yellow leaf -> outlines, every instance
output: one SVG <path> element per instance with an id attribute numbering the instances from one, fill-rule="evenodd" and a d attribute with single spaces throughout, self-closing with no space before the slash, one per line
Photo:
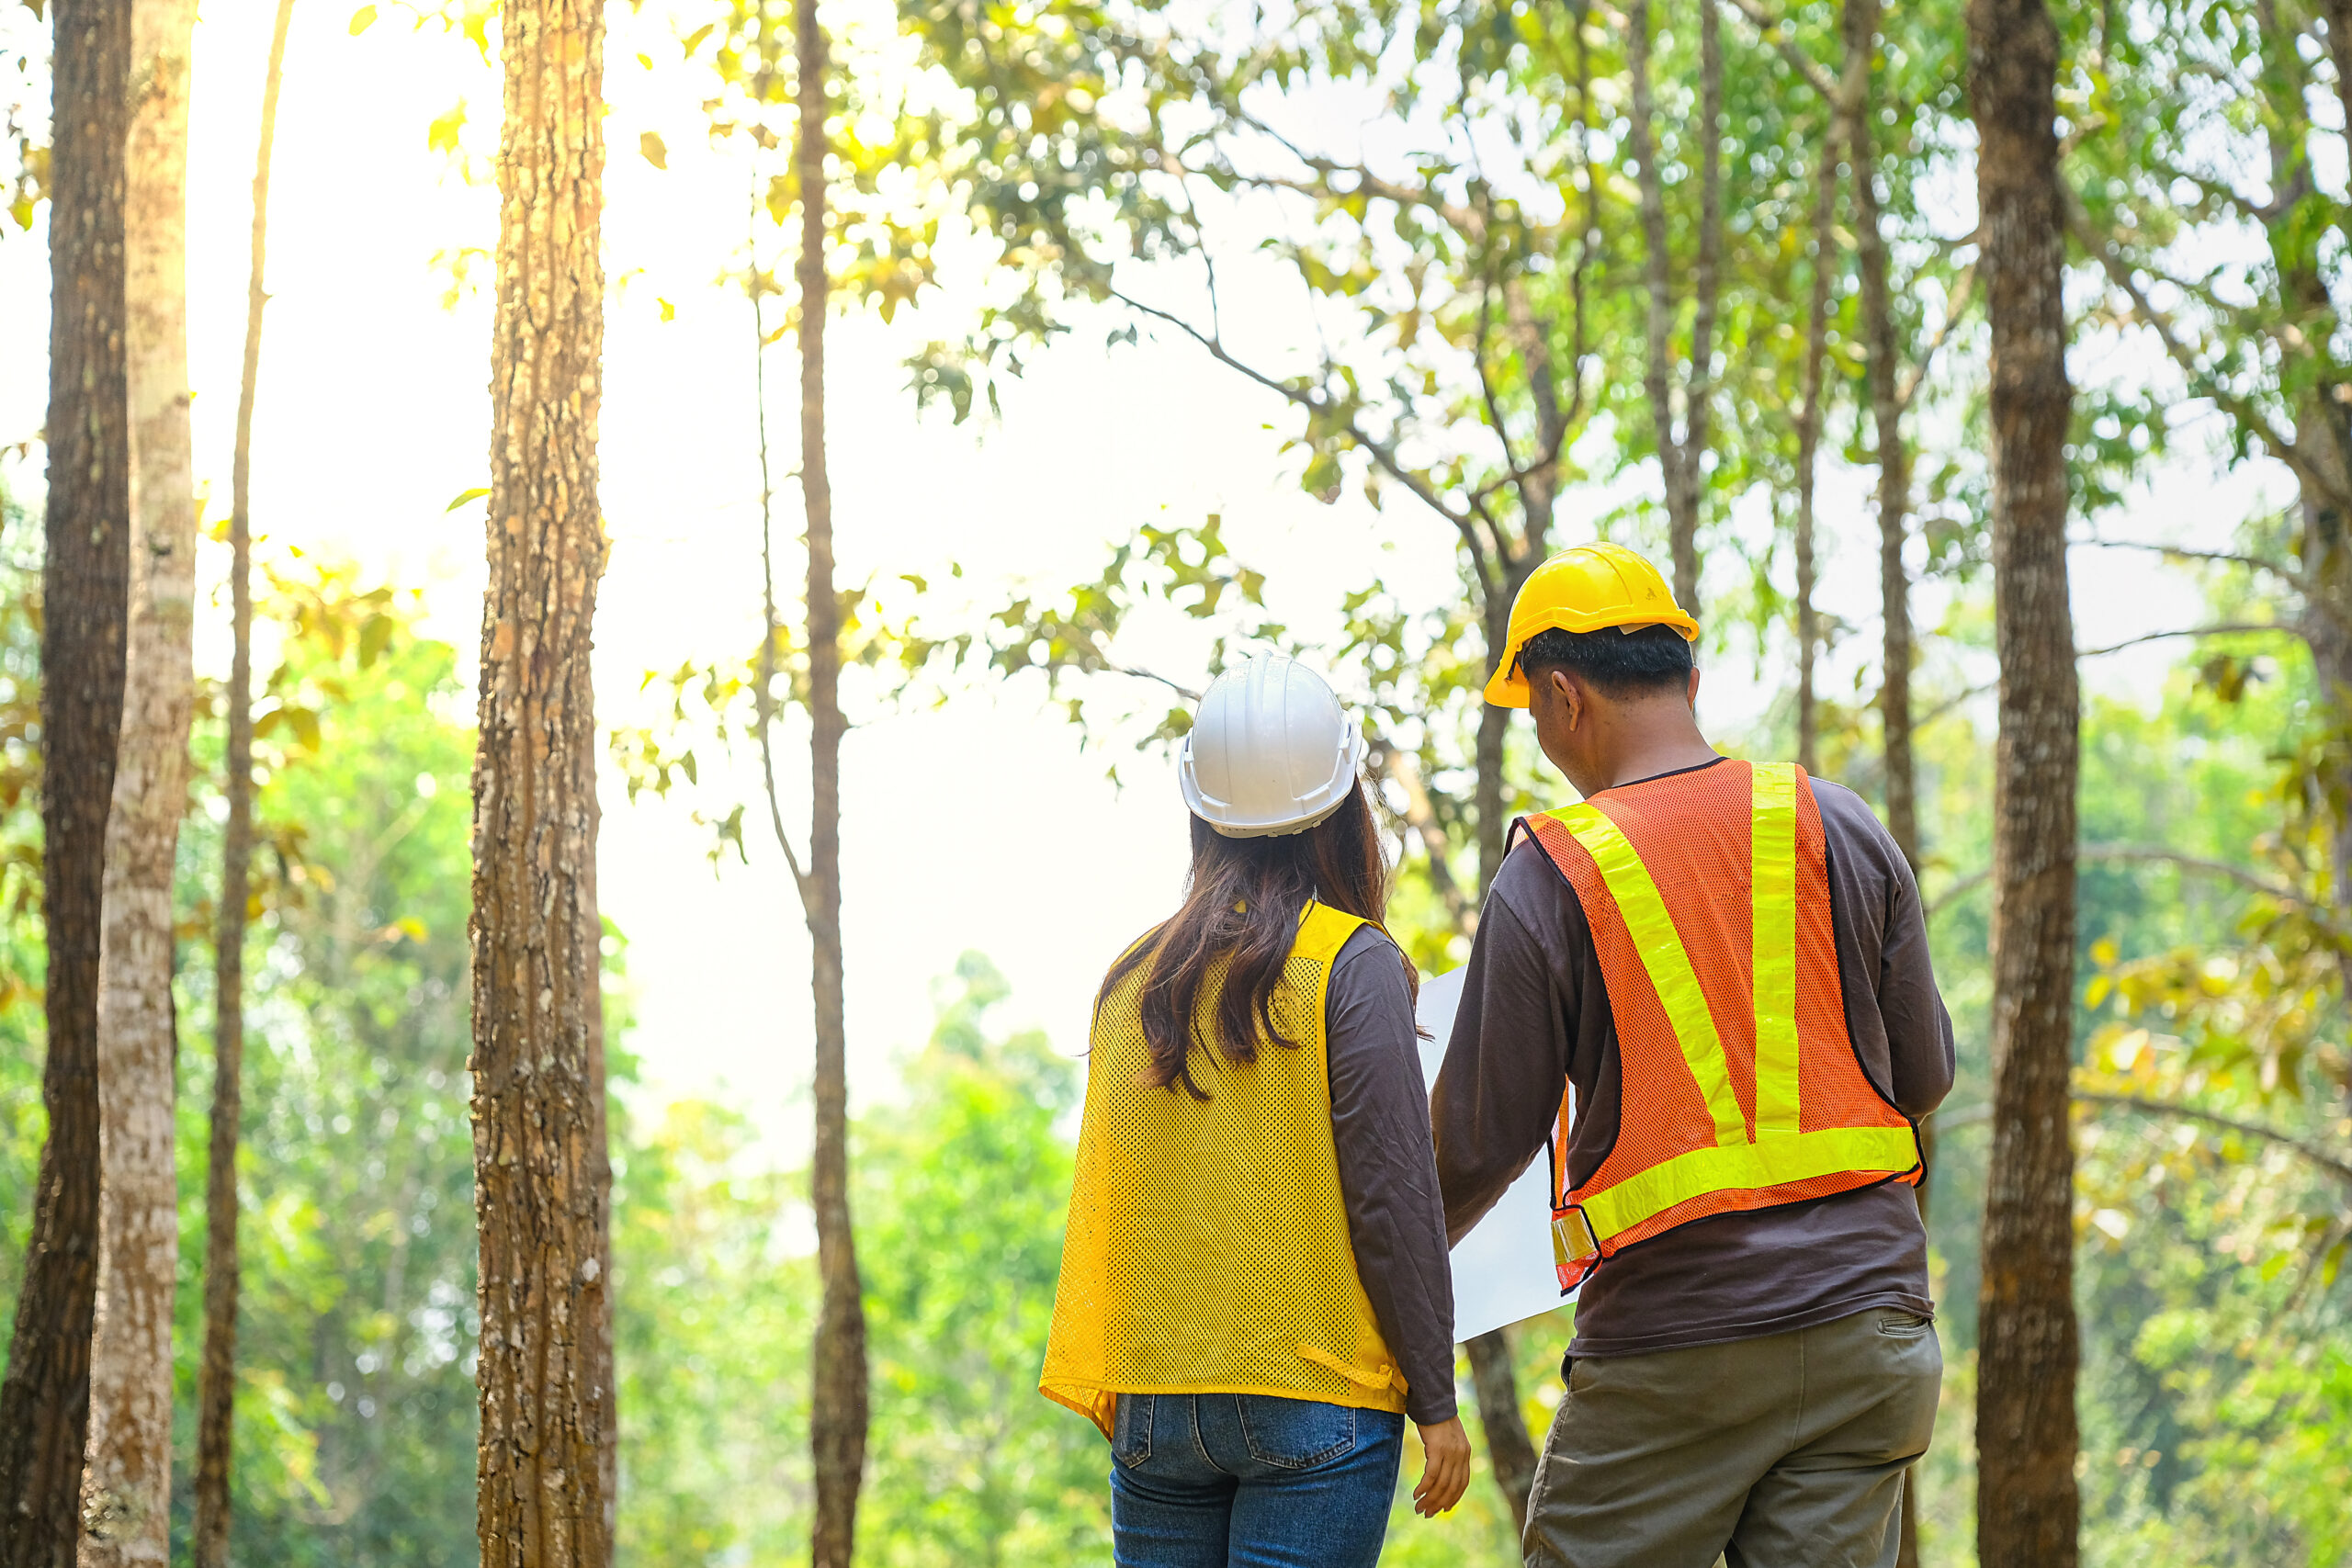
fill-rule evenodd
<path id="1" fill-rule="evenodd" d="M 656 298 L 660 310 L 660 319 L 664 321 L 674 321 L 675 308 L 673 302 L 666 299 Z"/>
<path id="2" fill-rule="evenodd" d="M 467 121 L 468 105 L 461 98 L 449 111 L 431 121 L 428 127 L 428 147 L 432 152 L 454 152 L 459 150 L 461 131 Z"/>
<path id="3" fill-rule="evenodd" d="M 353 14 L 349 25 L 349 33 L 354 37 L 365 31 L 377 18 L 378 7 L 372 4 L 362 6 Z"/>
<path id="4" fill-rule="evenodd" d="M 666 170 L 666 148 L 662 140 L 657 133 L 649 130 L 640 135 L 640 151 L 647 161 L 658 169 Z"/>

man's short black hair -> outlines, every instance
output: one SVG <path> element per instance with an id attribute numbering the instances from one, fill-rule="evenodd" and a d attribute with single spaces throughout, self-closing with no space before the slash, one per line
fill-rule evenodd
<path id="1" fill-rule="evenodd" d="M 1532 685 L 1549 669 L 1566 669 L 1577 673 L 1609 698 L 1682 692 L 1695 665 L 1691 644 L 1673 626 L 1651 625 L 1626 631 L 1612 626 L 1584 634 L 1555 628 L 1538 632 L 1524 644 L 1518 663 Z"/>

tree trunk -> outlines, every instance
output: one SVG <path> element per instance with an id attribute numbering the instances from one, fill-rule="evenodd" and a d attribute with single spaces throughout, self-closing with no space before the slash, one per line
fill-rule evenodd
<path id="1" fill-rule="evenodd" d="M 2070 407 L 2063 301 L 2064 231 L 2053 109 L 2058 35 L 2042 0 L 1970 0 L 1970 85 L 1979 137 L 1979 196 L 1990 324 L 1994 573 L 2000 679 L 1994 858 L 1993 1139 L 1983 1241 L 1978 1405 L 1978 1551 L 1986 1568 L 2072 1568 L 2077 1560 L 2077 1329 L 2072 1294 L 2072 1155 L 2068 1105 L 2074 967 L 2078 699 L 2067 581 L 2065 442 Z"/>
<path id="2" fill-rule="evenodd" d="M 1523 1529 L 1538 1455 L 1521 1404 L 1508 1331 L 1499 1328 L 1466 1342 L 1481 1426 L 1486 1437 L 1493 1477 L 1511 1511 L 1515 1525 Z M 1472 918 L 1461 923 L 1467 933 L 1505 855 L 1508 831 L 1504 748 L 1511 710 L 1488 705 L 1482 706 L 1476 754 L 1475 809 L 1477 838 L 1477 905 L 1464 912 Z M 1503 579 L 1483 604 L 1489 676 L 1499 662 L 1499 651 L 1508 646 L 1509 610 L 1525 579 L 1543 559 L 1550 507 L 1529 508 L 1526 536 L 1517 555 L 1499 561 Z M 1421 824 L 1426 836 L 1442 844 L 1443 833 L 1432 816 Z"/>
<path id="3" fill-rule="evenodd" d="M 2299 618 L 2324 703 L 2338 732 L 2352 728 L 2352 526 L 2346 498 L 2352 497 L 2352 462 L 2347 462 L 2344 411 L 2326 400 L 2324 391 L 2302 400 L 2295 435 L 2310 472 L 2301 487 L 2299 558 L 2304 574 L 2306 598 Z M 2339 917 L 2352 918 L 2352 785 L 2339 778 L 2327 781 L 2333 816 L 2330 852 L 2334 908 Z"/>
<path id="4" fill-rule="evenodd" d="M 845 728 L 839 705 L 840 627 L 825 442 L 824 327 L 830 299 L 825 262 L 828 43 L 812 0 L 796 6 L 797 160 L 802 206 L 801 242 L 796 274 L 799 295 L 801 485 L 805 502 L 812 784 L 811 854 L 802 899 L 811 937 L 816 1044 L 812 1191 L 822 1296 L 814 1355 L 811 1439 L 817 1506 L 812 1535 L 812 1568 L 850 1568 L 868 1428 L 868 1389 L 865 1326 L 849 1198 L 840 854 L 840 750 Z"/>
<path id="5" fill-rule="evenodd" d="M 240 1138 L 242 1064 L 243 1052 L 243 959 L 248 916 L 253 795 L 252 623 L 250 503 L 250 450 L 264 308 L 267 204 L 277 110 L 293 0 L 278 0 L 265 77 L 254 178 L 247 320 L 232 462 L 232 666 L 227 692 L 223 791 L 227 809 L 215 946 L 215 1069 L 208 1159 L 207 1225 L 192 1557 L 194 1568 L 228 1568 L 239 1270 L 236 1157 Z"/>
<path id="6" fill-rule="evenodd" d="M 473 1072 L 481 1321 L 478 1530 L 483 1568 L 601 1568 L 611 1561 L 616 1451 L 610 1337 L 609 1169 L 595 868 L 597 748 L 590 665 L 594 607 L 606 552 L 597 498 L 596 424 L 601 386 L 602 6 L 581 0 L 512 0 L 503 13 L 504 124 L 500 169 L 502 212 L 492 360 L 493 412 L 478 747 L 474 781 Z"/>
<path id="7" fill-rule="evenodd" d="M 1702 209 L 1693 274 L 1694 313 L 1690 367 L 1684 387 L 1682 433 L 1676 434 L 1672 403 L 1672 325 L 1674 314 L 1663 180 L 1659 168 L 1651 79 L 1651 34 L 1648 0 L 1630 0 L 1626 9 L 1629 53 L 1631 149 L 1636 163 L 1646 288 L 1645 386 L 1662 470 L 1677 603 L 1694 617 L 1700 614 L 1697 535 L 1709 435 L 1713 324 L 1718 302 L 1721 231 L 1721 131 L 1723 95 L 1719 12 L 1713 4 L 1701 6 L 1701 127 L 1699 132 Z"/>
<path id="8" fill-rule="evenodd" d="M 1853 163 L 1860 296 L 1880 471 L 1878 491 L 1883 635 L 1881 703 L 1886 775 L 1885 804 L 1889 829 L 1916 874 L 1919 862 L 1910 694 L 1913 646 L 1904 553 L 1908 506 L 1908 460 L 1901 432 L 1900 355 L 1891 302 L 1888 254 L 1877 195 L 1869 85 L 1880 10 L 1877 0 L 1849 0 L 1843 14 L 1849 90 L 1855 97 L 1847 123 Z"/>
<path id="9" fill-rule="evenodd" d="M 1720 6 L 1705 0 L 1699 6 L 1701 51 L 1701 121 L 1697 135 L 1700 158 L 1701 215 L 1693 276 L 1693 321 L 1690 364 L 1685 385 L 1684 429 L 1679 473 L 1679 496 L 1670 502 L 1678 604 L 1695 619 L 1701 615 L 1700 558 L 1696 543 L 1705 480 L 1704 461 L 1709 447 L 1713 395 L 1712 378 L 1723 233 L 1721 179 L 1724 101 Z"/>
<path id="10" fill-rule="evenodd" d="M 43 891 L 47 935 L 45 1105 L 48 1118 L 32 1227 L 5 1381 L 0 1381 L 0 1568 L 67 1568 L 75 1559 L 88 1412 L 90 1357 L 99 1245 L 100 1186 L 96 1022 L 105 839 L 121 720 L 128 578 L 130 435 L 124 366 L 124 165 L 131 35 L 130 0 L 53 0 L 52 134 L 50 225 L 52 295 L 42 634 Z"/>
<path id="11" fill-rule="evenodd" d="M 164 1568 L 168 1562 L 173 1382 L 172 1325 L 179 1249 L 174 1114 L 176 1046 L 172 990 L 175 963 L 172 887 L 179 824 L 186 808 L 196 534 L 187 348 L 186 147 L 193 0 L 135 0 L 132 17 L 132 109 L 125 160 L 126 389 L 130 414 L 131 525 L 123 716 L 106 839 L 98 1031 L 102 1190 L 100 1249 L 79 1562 L 86 1568 Z"/>
<path id="12" fill-rule="evenodd" d="M 1813 216 L 1815 252 L 1808 308 L 1802 400 L 1797 419 L 1796 504 L 1793 545 L 1797 588 L 1798 681 L 1796 723 L 1797 761 L 1810 774 L 1819 773 L 1816 657 L 1819 645 L 1815 507 L 1817 454 L 1823 421 L 1823 398 L 1830 286 L 1836 257 L 1834 230 L 1841 116 L 1834 113 L 1821 149 Z"/>
<path id="13" fill-rule="evenodd" d="M 1515 1531 L 1522 1533 L 1539 1457 L 1521 1412 L 1507 1330 L 1496 1329 L 1466 1342 L 1474 1386 L 1495 1479 L 1511 1510 Z"/>

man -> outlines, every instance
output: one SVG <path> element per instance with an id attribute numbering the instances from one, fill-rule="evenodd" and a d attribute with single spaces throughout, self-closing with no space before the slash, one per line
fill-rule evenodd
<path id="1" fill-rule="evenodd" d="M 1917 884 L 1892 838 L 1856 795 L 1785 765 L 1753 765 L 1717 755 L 1696 725 L 1695 626 L 1647 560 L 1620 547 L 1598 544 L 1548 560 L 1521 590 L 1488 702 L 1531 709 L 1540 747 L 1585 803 L 1523 820 L 1487 897 L 1432 1109 L 1448 1233 L 1457 1241 L 1553 1141 L 1555 1257 L 1564 1290 L 1582 1283 L 1562 1400 L 1536 1475 L 1523 1543 L 1527 1563 L 1581 1568 L 1706 1568 L 1722 1553 L 1735 1568 L 1892 1568 L 1903 1474 L 1930 1441 L 1941 1369 L 1915 1186 L 1922 1173 L 1915 1130 L 1953 1080 L 1951 1026 L 1932 977 Z M 1572 1084 L 1576 1116 L 1555 1132 Z"/>

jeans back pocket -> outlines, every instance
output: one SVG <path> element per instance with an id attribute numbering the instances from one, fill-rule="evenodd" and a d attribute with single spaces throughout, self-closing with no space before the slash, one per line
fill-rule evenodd
<path id="1" fill-rule="evenodd" d="M 1147 1462 L 1150 1454 L 1154 1396 L 1148 1393 L 1119 1393 L 1116 1397 L 1113 1440 L 1114 1460 L 1125 1468 L 1135 1469 Z"/>
<path id="2" fill-rule="evenodd" d="M 1244 1439 L 1250 1456 L 1258 1461 L 1283 1469 L 1306 1469 L 1340 1458 L 1353 1450 L 1357 1440 L 1357 1412 L 1354 1408 L 1315 1401 L 1251 1394 L 1236 1395 Z"/>

